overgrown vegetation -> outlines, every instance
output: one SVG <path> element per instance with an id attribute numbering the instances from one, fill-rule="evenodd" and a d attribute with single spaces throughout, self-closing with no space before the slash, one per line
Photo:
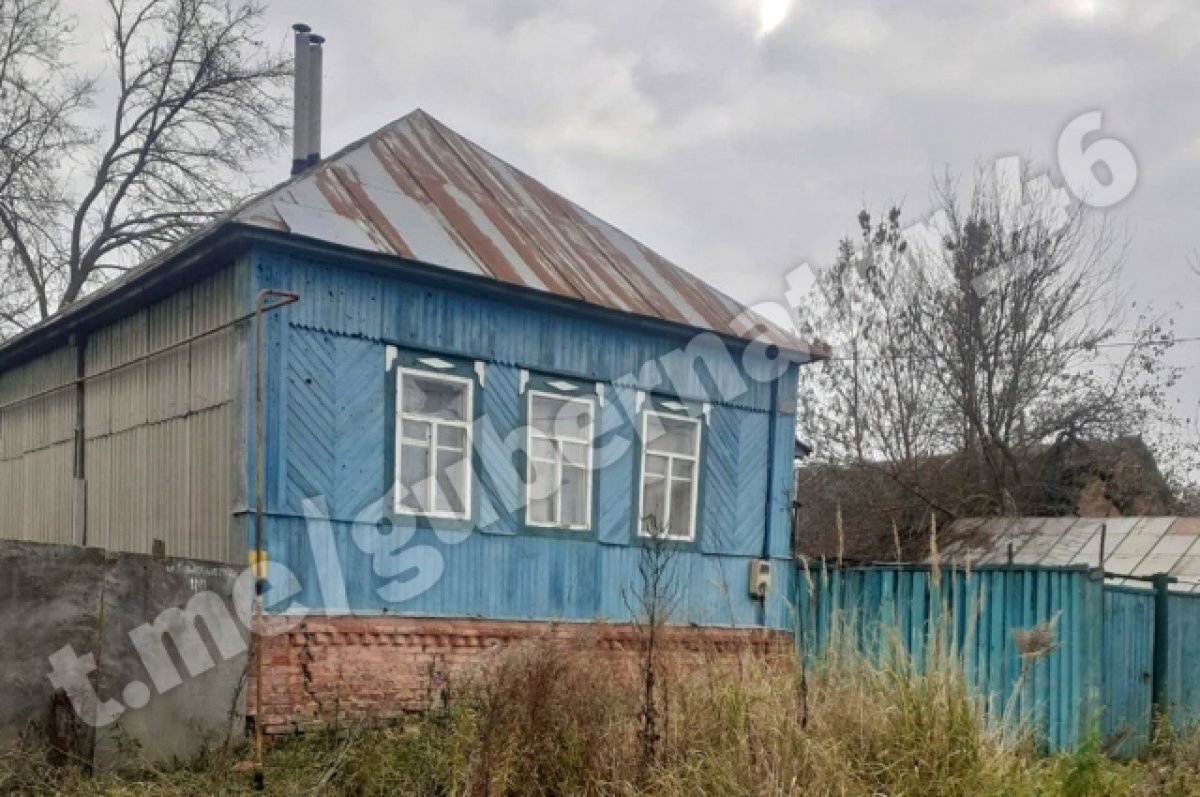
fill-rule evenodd
<path id="1" fill-rule="evenodd" d="M 920 674 L 907 665 L 871 663 L 857 656 L 835 655 L 808 668 L 804 690 L 795 657 L 670 650 L 663 658 L 661 689 L 665 698 L 658 755 L 648 772 L 642 773 L 640 669 L 629 652 L 608 652 L 584 641 L 572 649 L 549 641 L 512 649 L 457 680 L 445 708 L 399 725 L 287 740 L 272 746 L 267 759 L 267 792 L 273 794 L 484 796 L 613 795 L 922 795 L 986 797 L 1090 796 L 1183 797 L 1200 793 L 1200 745 L 1193 739 L 1163 740 L 1145 763 L 1119 764 L 1104 757 L 1096 738 L 1072 756 L 1040 757 L 1033 742 L 1006 742 L 987 729 L 956 668 L 938 665 Z M 224 753 L 192 767 L 94 779 L 46 765 L 44 755 L 25 750 L 0 757 L 0 794 L 142 796 L 250 794 L 250 775 L 233 771 L 232 760 Z"/>

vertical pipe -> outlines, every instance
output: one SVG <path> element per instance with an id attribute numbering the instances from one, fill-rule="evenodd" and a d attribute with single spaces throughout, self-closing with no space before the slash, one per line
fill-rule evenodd
<path id="1" fill-rule="evenodd" d="M 254 454 L 255 458 L 254 513 L 254 547 L 251 564 L 255 580 L 253 638 L 255 697 L 255 758 L 254 791 L 263 791 L 265 784 L 263 757 L 264 740 L 262 704 L 264 637 L 264 598 L 267 569 L 263 548 L 265 441 L 263 369 L 264 365 L 263 318 L 266 311 L 277 309 L 300 299 L 297 293 L 273 289 L 263 289 L 256 296 L 254 314 L 255 327 L 254 394 Z M 268 305 L 263 302 L 270 296 L 280 297 L 281 301 Z"/>
<path id="2" fill-rule="evenodd" d="M 776 422 L 778 411 L 778 403 L 779 379 L 774 379 L 771 384 L 770 401 L 770 410 L 768 415 L 767 478 L 764 531 L 762 550 L 762 560 L 770 562 L 771 542 L 772 508 L 773 504 L 776 448 Z M 767 595 L 763 595 L 759 602 L 759 625 L 765 628 L 767 624 Z M 779 574 L 772 574 L 773 579 Z"/>
<path id="3" fill-rule="evenodd" d="M 323 51 L 324 37 L 313 34 L 309 36 L 308 75 L 309 88 L 308 93 L 308 110 L 306 166 L 313 166 L 320 160 L 322 129 L 321 119 L 322 115 Z"/>
<path id="4" fill-rule="evenodd" d="M 263 485 L 265 465 L 264 446 L 263 374 L 263 302 L 268 292 L 264 290 L 257 295 L 255 303 L 255 388 L 254 411 L 255 441 L 255 494 L 254 527 L 255 625 L 254 674 L 255 686 L 255 791 L 262 791 L 264 787 L 262 694 L 263 682 L 263 579 L 265 575 L 262 560 L 263 549 L 262 542 L 264 503 Z"/>
<path id="5" fill-rule="evenodd" d="M 85 417 L 86 353 L 87 336 L 72 336 L 71 343 L 75 350 L 75 416 L 73 466 L 73 538 L 79 546 L 87 546 L 88 542 L 86 519 L 86 440 Z"/>
<path id="6" fill-rule="evenodd" d="M 311 28 L 303 23 L 293 24 L 294 38 L 294 67 L 293 86 L 294 90 L 293 111 L 293 155 L 291 172 L 294 176 L 304 170 L 307 161 L 307 156 L 310 149 L 308 131 L 310 116 L 309 105 L 310 79 L 309 72 L 310 34 Z"/>

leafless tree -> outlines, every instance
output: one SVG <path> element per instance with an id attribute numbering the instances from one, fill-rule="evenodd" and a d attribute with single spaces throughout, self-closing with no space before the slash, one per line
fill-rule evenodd
<path id="1" fill-rule="evenodd" d="M 0 151 L 0 267 L 3 273 L 0 335 L 13 333 L 57 311 L 135 260 L 164 248 L 226 209 L 250 188 L 245 176 L 249 163 L 284 143 L 285 82 L 291 66 L 286 58 L 258 41 L 264 7 L 254 0 L 107 0 L 106 37 L 112 72 L 87 80 L 65 55 L 73 28 L 55 0 L 0 0 Z M 103 125 L 87 127 L 84 112 L 102 100 Z"/>
<path id="2" fill-rule="evenodd" d="M 643 519 L 645 534 L 642 538 L 635 585 L 629 590 L 623 590 L 623 600 L 634 619 L 642 639 L 639 665 L 642 690 L 638 733 L 640 748 L 639 772 L 643 780 L 658 761 L 666 728 L 666 706 L 663 679 L 663 650 L 666 628 L 683 595 L 674 567 L 675 550 L 669 539 L 669 530 L 654 515 Z"/>
<path id="3" fill-rule="evenodd" d="M 833 331 L 834 358 L 819 368 L 805 369 L 806 391 L 816 399 L 806 407 L 805 433 L 813 438 L 822 457 L 807 468 L 807 516 L 828 526 L 824 504 L 844 506 L 849 543 L 868 537 L 880 555 L 892 555 L 894 522 L 910 540 L 924 540 L 930 518 L 1047 511 L 1047 490 L 1063 463 L 1052 453 L 1079 441 L 1112 440 L 1146 430 L 1167 412 L 1167 392 L 1179 374 L 1163 359 L 1174 340 L 1169 324 L 1146 313 L 1130 322 L 1116 290 L 1124 254 L 1123 241 L 1104 220 L 1090 217 L 1081 206 L 1062 202 L 1027 172 L 1006 180 L 981 169 L 964 194 L 950 177 L 935 182 L 935 214 L 927 225 L 903 229 L 898 207 L 876 222 L 865 210 L 859 217 L 861 239 L 845 242 L 827 276 L 817 328 Z"/>

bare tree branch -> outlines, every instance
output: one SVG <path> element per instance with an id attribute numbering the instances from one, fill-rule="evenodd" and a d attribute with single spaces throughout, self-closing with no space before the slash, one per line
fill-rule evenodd
<path id="1" fill-rule="evenodd" d="M 290 62 L 258 41 L 264 7 L 256 0 L 107 0 L 111 74 L 113 97 L 107 125 L 92 131 L 81 126 L 78 113 L 90 104 L 98 83 L 83 79 L 63 55 L 73 27 L 56 0 L 1 0 L 0 5 L 0 260 L 6 293 L 0 299 L 0 338 L 73 302 L 108 274 L 181 238 L 226 209 L 252 188 L 245 176 L 247 164 L 284 144 L 285 79 L 290 75 Z"/>

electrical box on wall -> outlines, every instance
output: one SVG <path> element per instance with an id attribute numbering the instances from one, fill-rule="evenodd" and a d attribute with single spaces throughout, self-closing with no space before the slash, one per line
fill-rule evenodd
<path id="1" fill-rule="evenodd" d="M 755 559 L 750 562 L 749 592 L 752 597 L 759 600 L 765 600 L 770 584 L 771 565 L 769 561 L 764 559 Z"/>

